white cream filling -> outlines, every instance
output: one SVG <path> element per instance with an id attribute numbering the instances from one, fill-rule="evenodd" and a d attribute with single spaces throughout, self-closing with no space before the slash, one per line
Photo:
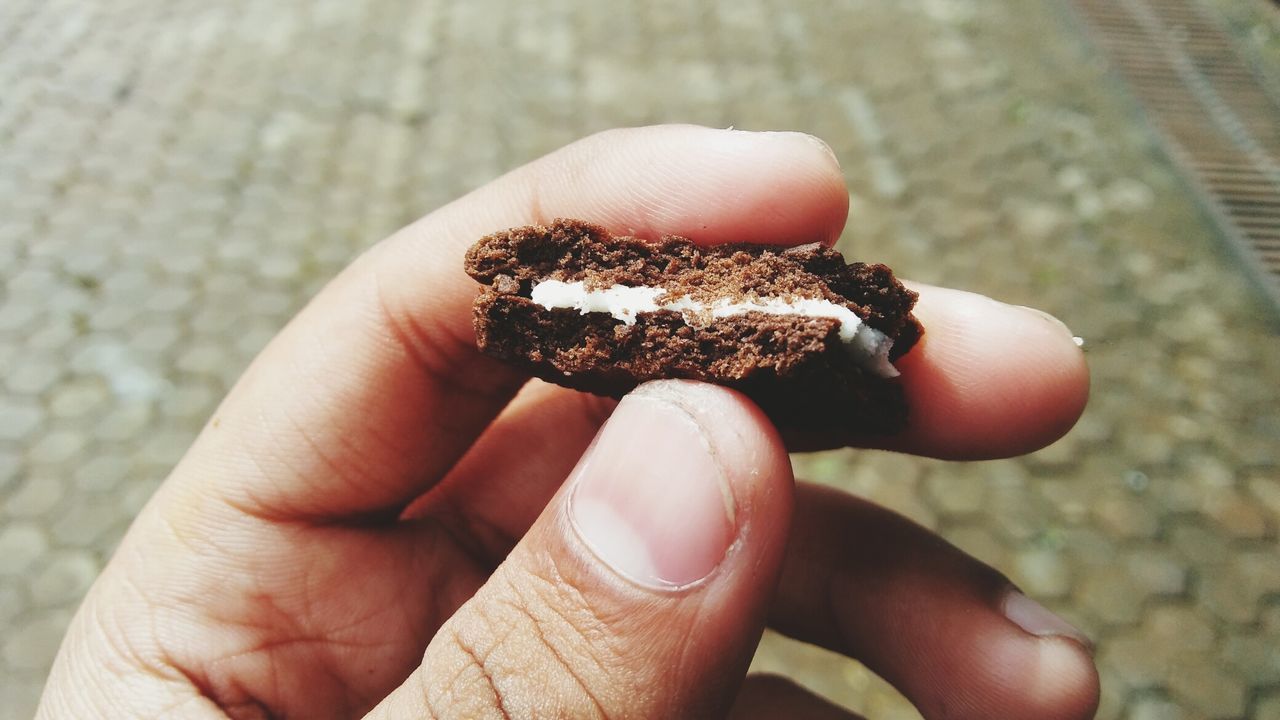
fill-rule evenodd
<path id="1" fill-rule="evenodd" d="M 638 313 L 669 310 L 691 315 L 708 314 L 714 319 L 756 312 L 779 315 L 832 318 L 840 321 L 839 337 L 862 366 L 883 377 L 897 377 L 899 373 L 888 360 L 893 340 L 881 332 L 864 324 L 859 316 L 847 308 L 821 299 L 769 297 L 732 302 L 725 298 L 708 305 L 685 295 L 659 302 L 658 298 L 667 293 L 663 288 L 614 285 L 606 289 L 587 290 L 581 281 L 569 283 L 556 280 L 544 280 L 533 285 L 531 299 L 546 309 L 576 309 L 582 314 L 605 311 L 628 326 L 634 324 Z"/>

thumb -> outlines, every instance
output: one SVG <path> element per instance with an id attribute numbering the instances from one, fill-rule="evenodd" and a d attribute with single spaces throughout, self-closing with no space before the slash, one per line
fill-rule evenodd
<path id="1" fill-rule="evenodd" d="M 773 428 L 755 406 L 734 391 L 684 380 L 649 383 L 622 400 L 578 465 L 528 533 L 486 583 L 435 635 L 417 671 L 372 713 L 380 717 L 722 717 L 731 704 L 757 644 L 780 570 L 792 505 L 792 477 L 787 455 Z"/>

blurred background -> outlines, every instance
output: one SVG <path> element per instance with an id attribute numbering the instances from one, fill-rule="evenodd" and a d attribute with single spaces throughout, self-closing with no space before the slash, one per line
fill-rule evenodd
<path id="1" fill-rule="evenodd" d="M 78 0 L 6 0 L 0 4 L 0 659 L 0 718 L 29 718 L 68 619 L 126 527 L 249 360 L 296 309 L 358 252 L 397 227 L 508 170 L 596 129 L 668 121 L 813 132 L 832 144 L 847 174 L 853 209 L 841 248 L 855 258 L 887 262 L 903 275 L 1048 309 L 1084 338 L 1094 380 L 1090 406 L 1079 426 L 1060 443 L 1024 459 L 961 464 L 850 450 L 796 458 L 798 474 L 847 488 L 909 515 L 995 567 L 1098 640 L 1105 719 L 1280 718 L 1280 347 L 1265 278 L 1280 246 L 1280 110 L 1280 12 L 1267 0 L 907 0 L 541 2 Z M 898 695 L 855 663 L 769 635 L 755 665 L 792 674 L 804 684 L 876 719 L 918 717 Z"/>

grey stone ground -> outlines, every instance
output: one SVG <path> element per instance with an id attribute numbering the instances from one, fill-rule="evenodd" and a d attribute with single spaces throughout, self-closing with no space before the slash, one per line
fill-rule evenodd
<path id="1" fill-rule="evenodd" d="M 915 518 L 998 568 L 1099 639 L 1104 718 L 1280 718 L 1280 402 L 1280 353 L 1257 300 L 1237 279 L 1206 221 L 1057 0 L 929 0 L 660 2 L 259 2 L 8 0 L 0 4 L 0 489 L 0 718 L 29 716 L 66 621 L 124 529 L 243 366 L 292 312 L 358 250 L 401 224 L 514 166 L 597 128 L 664 121 L 807 130 L 828 139 L 843 162 L 855 201 L 845 249 L 891 263 L 907 275 L 1048 308 L 1086 338 L 1095 381 L 1091 405 L 1079 428 L 1057 445 L 1026 459 L 954 465 L 853 451 L 801 459 L 800 472 L 868 495 Z M 769 637 L 757 665 L 790 668 L 808 685 L 877 718 L 915 717 L 900 698 L 853 663 Z"/>

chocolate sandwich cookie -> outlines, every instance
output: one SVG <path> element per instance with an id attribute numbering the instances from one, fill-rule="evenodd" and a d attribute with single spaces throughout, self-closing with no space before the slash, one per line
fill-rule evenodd
<path id="1" fill-rule="evenodd" d="M 893 433 L 906 423 L 906 407 L 893 362 L 911 349 L 923 331 L 911 312 L 918 295 L 903 286 L 886 266 L 845 262 L 840 253 L 816 243 L 797 247 L 738 244 L 700 246 L 682 237 L 667 237 L 657 242 L 611 236 L 603 228 L 577 220 L 558 220 L 550 225 L 515 228 L 482 238 L 466 253 L 467 274 L 487 286 L 475 302 L 475 327 L 480 350 L 526 367 L 532 374 L 559 385 L 604 395 L 620 396 L 645 380 L 682 377 L 733 387 L 746 393 L 779 425 L 794 428 L 844 428 L 855 432 Z"/>

